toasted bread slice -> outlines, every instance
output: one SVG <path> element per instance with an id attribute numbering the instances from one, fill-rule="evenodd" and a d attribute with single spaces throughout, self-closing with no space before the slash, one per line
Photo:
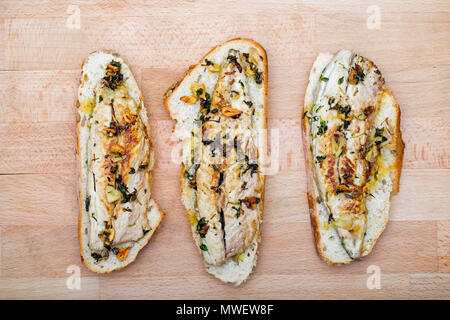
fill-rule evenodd
<path id="1" fill-rule="evenodd" d="M 164 214 L 151 198 L 150 186 L 152 177 L 151 172 L 154 161 L 147 116 L 140 90 L 129 68 L 119 56 L 106 52 L 98 51 L 91 54 L 83 64 L 77 102 L 77 148 L 79 215 L 79 241 L 82 260 L 89 270 L 98 273 L 106 273 L 123 268 L 135 260 L 138 253 L 148 242 L 160 224 Z"/>
<path id="2" fill-rule="evenodd" d="M 393 96 L 386 88 L 379 69 L 370 60 L 346 50 L 342 50 L 336 54 L 319 54 L 311 70 L 303 108 L 302 128 L 304 152 L 307 165 L 308 187 L 308 200 L 312 227 L 318 253 L 328 264 L 346 264 L 369 254 L 388 222 L 391 195 L 398 192 L 404 145 L 401 137 L 400 124 L 400 109 Z"/>
<path id="3" fill-rule="evenodd" d="M 183 155 L 180 181 L 182 193 L 182 199 L 187 211 L 192 233 L 196 246 L 203 257 L 207 271 L 222 281 L 239 285 L 247 279 L 256 263 L 260 238 L 263 211 L 265 179 L 264 174 L 266 139 L 267 87 L 267 57 L 263 48 L 254 41 L 246 39 L 233 39 L 212 49 L 198 64 L 190 68 L 184 77 L 166 92 L 164 104 L 175 121 L 174 135 L 183 141 Z"/>

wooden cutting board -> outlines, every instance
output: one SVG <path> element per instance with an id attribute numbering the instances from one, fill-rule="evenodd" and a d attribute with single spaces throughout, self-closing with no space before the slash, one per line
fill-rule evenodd
<path id="1" fill-rule="evenodd" d="M 361 1 L 256 1 L 45 1 L 2 0 L 0 7 L 0 298 L 203 299 L 306 299 L 335 299 L 450 298 L 450 93 L 450 1 L 380 1 L 374 8 Z M 268 137 L 279 135 L 280 143 L 272 145 L 272 152 L 278 152 L 279 164 L 267 180 L 262 242 L 258 263 L 249 281 L 237 288 L 221 283 L 206 273 L 191 237 L 188 221 L 180 199 L 179 164 L 171 160 L 171 152 L 179 144 L 170 136 L 173 124 L 162 103 L 162 96 L 167 88 L 214 46 L 234 37 L 249 37 L 261 43 L 267 51 L 269 63 Z M 370 256 L 349 266 L 331 267 L 319 259 L 315 251 L 308 213 L 300 125 L 301 107 L 311 66 L 318 52 L 335 51 L 342 48 L 352 49 L 376 62 L 401 107 L 401 125 L 406 146 L 399 194 L 392 197 L 391 221 Z M 149 115 L 156 153 L 153 188 L 154 197 L 166 214 L 162 226 L 134 263 L 122 271 L 107 275 L 95 275 L 81 264 L 77 239 L 77 226 L 75 101 L 82 60 L 96 49 L 109 49 L 120 54 L 130 66 L 141 88 Z M 67 288 L 67 279 L 78 266 L 81 272 L 80 290 Z M 374 269 L 381 271 L 380 289 L 369 289 L 366 282 Z"/>

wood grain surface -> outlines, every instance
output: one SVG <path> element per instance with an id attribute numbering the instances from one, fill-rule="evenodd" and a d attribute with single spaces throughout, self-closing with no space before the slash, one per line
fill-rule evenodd
<path id="1" fill-rule="evenodd" d="M 413 299 L 450 299 L 450 24 L 450 1 L 383 1 L 376 3 L 381 19 L 380 29 L 369 28 L 367 22 L 373 8 L 363 1 L 163 1 L 31 1 L 1 0 L 0 8 L 0 298 L 127 299 L 308 299 Z M 189 223 L 180 199 L 178 163 L 172 161 L 171 153 L 179 145 L 171 135 L 173 123 L 162 103 L 162 96 L 167 88 L 214 46 L 234 37 L 249 37 L 259 42 L 267 51 L 269 63 L 268 127 L 270 136 L 278 132 L 281 142 L 272 146 L 272 152 L 278 150 L 278 162 L 275 172 L 267 177 L 262 243 L 258 263 L 249 280 L 239 288 L 221 283 L 206 273 L 191 237 Z M 311 66 L 318 52 L 337 51 L 341 48 L 351 49 L 375 61 L 401 107 L 401 125 L 406 146 L 399 194 L 393 196 L 390 223 L 369 257 L 344 267 L 330 267 L 319 259 L 314 248 L 306 198 L 306 179 L 300 127 L 301 107 Z M 109 49 L 120 54 L 130 66 L 141 88 L 149 115 L 156 153 L 153 188 L 154 197 L 166 214 L 161 227 L 133 264 L 121 271 L 106 275 L 90 273 L 81 263 L 77 238 L 77 225 L 75 100 L 82 59 L 96 49 Z M 367 268 L 374 265 L 381 269 L 381 288 L 369 290 Z M 81 269 L 81 288 L 72 290 L 67 287 L 70 265 Z M 73 15 L 80 12 L 80 28 L 73 28 Z"/>

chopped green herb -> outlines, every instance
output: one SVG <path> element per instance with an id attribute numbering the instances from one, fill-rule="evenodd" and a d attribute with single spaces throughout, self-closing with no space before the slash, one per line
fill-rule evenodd
<path id="1" fill-rule="evenodd" d="M 259 167 L 257 163 L 253 163 L 251 164 L 249 163 L 243 173 L 245 174 L 246 172 L 250 170 L 251 173 L 250 174 L 251 176 L 258 171 L 258 167 Z"/>
<path id="2" fill-rule="evenodd" d="M 386 137 L 382 136 L 381 139 L 382 140 L 376 140 L 375 143 L 377 146 L 384 142 L 388 140 Z"/>
<path id="3" fill-rule="evenodd" d="M 87 196 L 85 202 L 85 208 L 88 213 L 90 205 L 91 197 L 92 196 Z"/>
<path id="4" fill-rule="evenodd" d="M 208 145 L 214 142 L 214 140 L 202 140 L 202 142 L 204 145 Z"/>
<path id="5" fill-rule="evenodd" d="M 137 198 L 137 192 L 136 188 L 132 193 L 130 193 L 125 183 L 123 183 L 122 178 L 123 177 L 119 174 L 115 179 L 116 189 L 118 189 L 121 193 L 123 197 L 122 201 L 120 202 L 125 203 L 129 201 L 135 201 Z"/>
<path id="6" fill-rule="evenodd" d="M 375 135 L 375 137 L 382 137 L 384 132 L 384 128 L 376 128 Z"/>
<path id="7" fill-rule="evenodd" d="M 91 252 L 91 257 L 95 259 L 97 262 L 101 259 L 103 258 L 100 254 L 93 252 L 92 254 Z"/>
<path id="8" fill-rule="evenodd" d="M 148 167 L 148 163 L 144 163 L 144 164 L 139 165 L 139 169 L 146 169 Z"/>
<path id="9" fill-rule="evenodd" d="M 113 90 L 116 90 L 117 88 L 121 83 L 123 79 L 123 76 L 121 72 L 121 63 L 117 61 L 112 60 L 107 66 L 105 76 L 103 79 L 107 87 L 108 87 Z"/>
<path id="10" fill-rule="evenodd" d="M 202 217 L 198 222 L 196 228 L 196 229 L 199 234 L 201 238 L 205 238 L 207 232 L 209 228 L 208 224 L 205 218 L 206 217 Z"/>
<path id="11" fill-rule="evenodd" d="M 241 203 L 240 203 L 239 207 L 232 207 L 232 209 L 234 209 L 236 211 L 235 218 L 239 218 L 241 216 L 242 212 Z"/>
<path id="12" fill-rule="evenodd" d="M 344 106 L 338 105 L 337 109 L 339 113 L 344 114 L 346 118 L 347 117 L 351 111 L 351 106 L 349 105 Z"/>
<path id="13" fill-rule="evenodd" d="M 318 128 L 317 135 L 319 136 L 325 133 L 328 129 L 328 127 L 326 121 L 322 120 L 320 120 L 320 126 Z"/>
<path id="14" fill-rule="evenodd" d="M 319 164 L 327 157 L 325 156 L 316 156 L 316 160 L 318 164 L 319 162 Z"/>
<path id="15" fill-rule="evenodd" d="M 259 72 L 258 69 L 255 73 L 254 78 L 255 78 L 255 82 L 258 84 L 261 84 L 262 82 L 262 72 Z"/>
<path id="16" fill-rule="evenodd" d="M 347 129 L 351 123 L 350 121 L 346 120 L 343 121 L 344 127 L 344 129 Z"/>
<path id="17" fill-rule="evenodd" d="M 384 142 L 388 140 L 383 134 L 384 134 L 384 128 L 379 128 L 381 129 L 376 128 L 375 135 L 375 143 L 377 146 Z"/>
<path id="18" fill-rule="evenodd" d="M 352 138 L 357 138 L 362 136 L 366 134 L 365 132 L 362 133 L 355 136 L 349 137 L 351 138 L 354 139 Z"/>

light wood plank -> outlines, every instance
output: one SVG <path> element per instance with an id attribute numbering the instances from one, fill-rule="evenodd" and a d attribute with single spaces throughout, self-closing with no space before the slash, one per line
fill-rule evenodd
<path id="1" fill-rule="evenodd" d="M 1 267 L 2 269 L 2 275 L 1 279 L 17 279 L 36 278 L 49 279 L 66 278 L 69 276 L 66 272 L 67 268 L 72 265 L 80 267 L 81 277 L 94 275 L 84 267 L 81 260 L 79 251 L 77 225 L 62 226 L 18 226 L 2 228 L 2 247 L 3 259 Z"/>
<path id="2" fill-rule="evenodd" d="M 76 191 L 76 177 L 74 172 L 67 174 L 43 175 L 39 174 L 25 175 L 0 175 L 0 193 L 3 197 L 0 203 L 0 226 L 17 226 L 26 225 L 49 226 L 77 225 L 78 205 Z M 450 170 L 444 169 L 405 169 L 402 174 L 400 193 L 392 196 L 390 221 L 449 221 L 448 209 L 450 205 L 447 189 L 443 187 L 450 178 Z M 269 219 L 280 219 L 284 223 L 295 223 L 299 221 L 309 221 L 306 193 L 306 179 L 304 171 L 282 171 L 275 175 L 267 177 L 265 207 L 265 222 Z M 183 217 L 185 212 L 179 196 L 179 168 L 155 167 L 152 192 L 153 196 L 165 211 L 176 216 Z M 423 181 L 429 182 L 425 187 Z"/>
<path id="3" fill-rule="evenodd" d="M 350 299 L 356 296 L 362 299 L 405 299 L 409 297 L 409 288 L 408 275 L 382 275 L 382 286 L 380 290 L 368 290 L 366 284 L 367 276 L 345 275 L 332 278 L 319 276 L 313 274 L 273 275 L 259 275 L 259 281 L 250 280 L 238 288 L 220 283 L 210 277 L 203 278 L 194 274 L 176 276 L 168 278 L 157 278 L 153 279 L 143 278 L 137 278 L 134 290 L 129 286 L 129 279 L 101 278 L 101 299 L 111 299 L 116 296 L 115 292 L 120 292 L 129 299 L 203 299 L 207 298 L 216 300 L 227 299 L 266 299 L 270 297 L 274 299 Z M 270 287 L 270 295 L 266 293 L 267 287 Z M 287 286 L 290 290 L 284 290 Z"/>
<path id="4" fill-rule="evenodd" d="M 70 300 L 95 299 L 99 299 L 99 281 L 97 277 L 83 277 L 81 281 L 80 289 L 75 289 L 71 290 L 66 287 L 66 279 L 59 279 L 51 278 L 45 279 L 41 278 L 31 279 L 22 279 L 6 280 L 0 279 L 0 299 L 10 299 L 31 300 L 50 299 L 54 300 L 57 299 Z"/>
<path id="5" fill-rule="evenodd" d="M 291 10 L 304 8 L 317 13 L 324 13 L 335 12 L 341 14 L 348 13 L 348 7 L 352 7 L 357 11 L 365 11 L 367 4 L 356 1 L 343 0 L 339 5 L 322 5 L 328 1 L 322 0 L 307 0 L 299 2 L 298 0 L 251 0 L 240 2 L 236 0 L 223 3 L 217 3 L 205 0 L 193 1 L 172 1 L 168 3 L 164 0 L 155 0 L 150 3 L 145 0 L 111 0 L 106 4 L 101 0 L 92 0 L 87 2 L 80 0 L 74 0 L 69 3 L 78 5 L 85 15 L 92 17 L 98 16 L 96 10 L 101 10 L 105 16 L 158 16 L 165 13 L 174 12 L 180 14 L 188 9 L 211 10 L 218 11 L 228 14 L 236 12 L 234 4 L 239 3 L 245 8 L 253 8 L 256 13 L 269 11 L 278 14 Z M 67 4 L 58 0 L 48 0 L 48 7 L 41 7 L 33 6 L 36 0 L 23 0 L 18 3 L 14 0 L 4 0 L 0 7 L 5 15 L 12 17 L 38 17 L 43 18 L 65 16 Z M 414 3 L 414 10 L 409 10 L 408 21 L 417 22 L 434 22 L 430 16 L 437 17 L 439 21 L 448 17 L 448 3 L 444 0 L 433 1 L 433 6 L 430 6 L 428 1 L 416 1 L 406 0 L 405 4 Z M 404 7 L 399 7 L 396 3 L 386 0 L 376 1 L 381 8 L 385 9 L 385 13 L 393 19 L 397 14 L 405 12 Z"/>
<path id="6" fill-rule="evenodd" d="M 450 142 L 450 121 L 448 84 L 450 80 L 449 43 L 450 4 L 447 0 L 393 2 L 385 0 L 376 2 L 381 11 L 381 29 L 371 31 L 366 25 L 368 3 L 350 0 L 333 3 L 326 1 L 267 0 L 229 1 L 101 1 L 69 1 L 49 0 L 43 5 L 34 0 L 5 0 L 0 2 L 0 194 L 0 298 L 93 299 L 139 298 L 146 299 L 265 299 L 270 298 L 315 299 L 445 299 L 450 297 L 450 220 L 449 216 Z M 219 282 L 205 272 L 199 254 L 192 241 L 186 215 L 179 196 L 179 164 L 175 157 L 179 144 L 171 135 L 173 123 L 162 104 L 162 96 L 168 87 L 215 45 L 236 36 L 253 38 L 266 48 L 269 61 L 269 103 L 268 118 L 269 138 L 278 132 L 280 140 L 271 149 L 279 148 L 277 171 L 267 177 L 262 243 L 258 264 L 248 282 L 237 288 Z M 352 49 L 372 59 L 381 70 L 402 111 L 401 125 L 406 146 L 399 194 L 392 197 L 390 223 L 370 256 L 349 266 L 331 267 L 319 259 L 315 251 L 306 201 L 306 179 L 300 127 L 301 107 L 311 66 L 318 52 L 335 51 L 341 48 Z M 77 227 L 75 102 L 81 63 L 91 51 L 108 48 L 120 54 L 130 66 L 140 86 L 149 115 L 156 156 L 152 195 L 166 213 L 162 226 L 134 263 L 122 271 L 101 276 L 89 272 L 80 261 L 77 237 Z M 367 267 L 375 265 L 381 269 L 381 290 L 369 290 L 366 285 Z M 68 265 L 81 267 L 81 290 L 69 290 L 66 285 Z M 79 6 L 81 17 L 81 29 L 66 28 L 69 5 Z"/>
<path id="7" fill-rule="evenodd" d="M 450 221 L 438 221 L 438 244 L 437 250 L 439 261 L 439 272 L 444 273 L 450 273 Z M 446 207 L 447 213 L 449 210 L 449 206 Z"/>
<path id="8" fill-rule="evenodd" d="M 76 164 L 76 135 L 75 122 L 71 123 L 65 122 L 54 122 L 44 124 L 39 123 L 17 124 L 0 124 L 0 135 L 3 139 L 0 143 L 0 148 L 2 152 L 0 159 L 2 163 L 0 173 L 40 173 L 45 172 L 50 173 L 74 171 Z"/>
<path id="9" fill-rule="evenodd" d="M 201 1 L 194 3 L 187 2 L 173 3 L 168 10 L 166 3 L 158 10 L 147 4 L 131 6 L 112 5 L 105 10 L 103 5 L 99 7 L 78 3 L 81 13 L 81 26 L 80 30 L 65 28 L 68 5 L 59 5 L 53 14 L 46 14 L 44 19 L 30 19 L 34 15 L 16 14 L 19 10 L 15 9 L 6 21 L 8 38 L 6 52 L 8 57 L 7 69 L 31 70 L 36 68 L 36 61 L 40 61 L 39 69 L 48 69 L 56 66 L 60 69 L 77 68 L 81 59 L 101 45 L 116 51 L 127 48 L 126 57 L 134 57 L 131 61 L 140 65 L 150 60 L 154 65 L 184 67 L 193 61 L 189 57 L 199 57 L 215 44 L 236 36 L 252 37 L 262 41 L 269 53 L 269 58 L 276 57 L 271 66 L 285 65 L 287 61 L 296 64 L 305 63 L 304 54 L 312 60 L 318 48 L 334 50 L 341 47 L 360 48 L 364 41 L 364 54 L 371 56 L 377 52 L 390 61 L 406 61 L 405 54 L 414 59 L 446 62 L 447 48 L 444 39 L 450 34 L 447 27 L 448 9 L 442 13 L 431 9 L 430 5 L 414 3 L 415 11 L 408 13 L 408 20 L 401 21 L 398 16 L 404 14 L 400 7 L 385 2 L 378 5 L 382 11 L 382 26 L 380 30 L 370 30 L 366 28 L 367 4 L 352 1 L 331 5 L 324 1 L 310 4 L 265 2 L 230 2 L 222 3 Z M 417 46 L 428 52 L 428 44 L 433 45 L 434 56 L 424 56 Z M 380 43 L 390 43 L 390 51 L 388 56 Z M 334 25 L 333 38 L 329 36 L 329 25 Z M 45 47 L 58 47 L 58 50 L 44 51 Z M 183 49 L 183 56 L 170 51 Z M 95 13 L 103 9 L 104 14 L 100 17 Z M 185 17 L 191 18 L 187 24 Z M 445 8 L 445 2 L 440 5 Z M 133 17 L 128 20 L 123 17 Z M 154 39 L 160 42 L 155 44 Z"/>
<path id="10" fill-rule="evenodd" d="M 314 274 L 329 277 L 333 275 L 357 275 L 366 274 L 367 266 L 376 265 L 385 273 L 402 273 L 405 269 L 412 273 L 431 273 L 438 272 L 438 260 L 436 251 L 437 231 L 436 223 L 422 222 L 391 222 L 371 255 L 357 263 L 340 267 L 327 266 L 316 254 L 309 221 L 299 221 L 287 223 L 272 216 L 267 218 L 263 226 L 263 242 L 253 281 L 259 282 L 260 275 L 281 275 Z M 47 278 L 62 278 L 67 276 L 65 272 L 68 266 L 73 265 L 81 266 L 82 276 L 86 276 L 91 273 L 81 265 L 77 237 L 76 226 L 22 226 L 20 227 L 4 227 L 2 233 L 2 279 Z M 135 276 L 155 278 L 156 277 L 185 276 L 201 274 L 205 281 L 210 277 L 203 269 L 199 254 L 193 243 L 186 217 L 178 212 L 178 217 L 173 214 L 166 219 L 158 232 L 147 247 L 139 254 L 137 261 L 122 271 L 104 277 L 108 279 L 127 278 Z"/>
<path id="11" fill-rule="evenodd" d="M 450 296 L 450 274 L 413 274 L 410 276 L 411 298 L 414 299 L 441 299 L 448 300 Z"/>
<path id="12" fill-rule="evenodd" d="M 29 123 L 68 122 L 75 121 L 75 108 L 80 70 L 65 71 L 59 70 L 57 71 L 32 71 L 0 72 L 0 98 L 2 102 L 0 106 L 0 123 Z"/>

